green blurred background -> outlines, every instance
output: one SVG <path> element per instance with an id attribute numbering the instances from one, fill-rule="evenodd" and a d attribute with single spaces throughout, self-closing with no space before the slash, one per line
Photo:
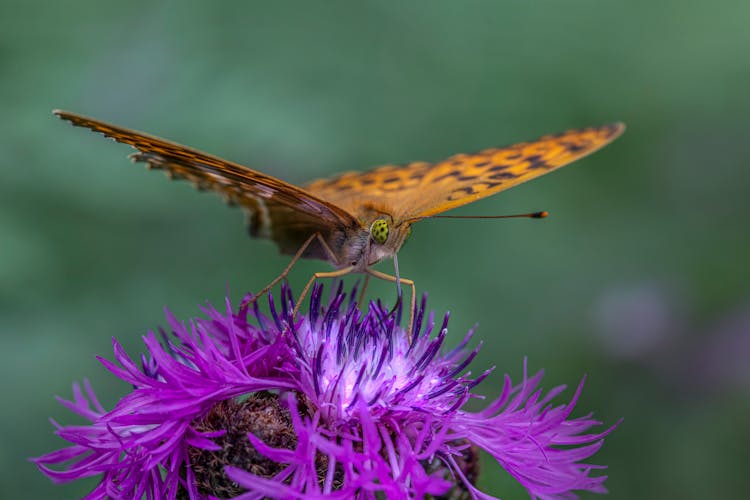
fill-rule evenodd
<path id="1" fill-rule="evenodd" d="M 0 154 L 0 383 L 4 407 L 0 415 L 0 493 L 3 498 L 72 498 L 85 494 L 92 482 L 55 487 L 26 460 L 61 446 L 46 418 L 77 422 L 53 397 L 70 397 L 72 381 L 89 377 L 107 406 L 129 389 L 107 374 L 93 356 L 111 356 L 111 336 L 117 336 L 131 353 L 141 352 L 140 334 L 163 323 L 163 306 L 189 318 L 205 300 L 220 302 L 228 287 L 235 298 L 270 281 L 287 262 L 271 243 L 247 238 L 242 213 L 183 183 L 172 183 L 125 160 L 129 149 L 58 121 L 49 112 L 57 106 L 162 136 L 252 166 L 294 182 L 389 162 L 432 160 L 571 128 L 621 120 L 629 126 L 623 138 L 578 164 L 455 212 L 463 214 L 500 214 L 547 209 L 552 217 L 543 221 L 423 221 L 399 256 L 402 274 L 430 293 L 431 308 L 452 311 L 452 343 L 477 321 L 484 345 L 474 371 L 496 364 L 499 371 L 479 388 L 490 396 L 500 391 L 501 371 L 519 377 L 525 355 L 531 370 L 546 369 L 545 388 L 590 376 L 576 413 L 591 411 L 606 424 L 625 419 L 593 461 L 609 465 L 610 498 L 738 498 L 750 489 L 750 212 L 750 124 L 750 3 L 738 0 L 713 2 L 584 0 L 381 2 L 44 2 L 0 1 Z M 508 500 L 527 497 L 495 464 L 484 460 L 481 487 Z M 297 287 L 322 264 L 308 261 L 296 268 L 291 282 Z M 392 300 L 393 287 L 375 283 L 372 292 Z"/>

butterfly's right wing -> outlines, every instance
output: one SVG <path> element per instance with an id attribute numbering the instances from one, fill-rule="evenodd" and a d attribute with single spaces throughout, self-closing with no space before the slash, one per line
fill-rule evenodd
<path id="1" fill-rule="evenodd" d="M 283 253 L 295 253 L 310 235 L 319 232 L 328 241 L 339 239 L 339 234 L 360 224 L 347 211 L 302 189 L 276 178 L 223 159 L 159 138 L 68 112 L 57 110 L 53 113 L 74 125 L 88 128 L 118 142 L 130 145 L 139 151 L 130 156 L 136 161 L 146 163 L 151 168 L 164 169 L 170 178 L 190 180 L 198 189 L 214 191 L 223 195 L 228 202 L 240 205 L 250 213 L 250 230 L 252 235 L 269 238 L 275 242 Z M 328 256 L 316 242 L 305 256 L 328 260 Z"/>
<path id="2" fill-rule="evenodd" d="M 358 207 L 370 205 L 392 215 L 397 220 L 413 220 L 437 214 L 478 200 L 525 182 L 575 161 L 597 150 L 612 141 L 624 131 L 624 125 L 619 122 L 598 127 L 571 130 L 558 134 L 544 136 L 534 141 L 524 142 L 501 148 L 488 149 L 475 154 L 459 154 L 437 163 L 416 162 L 406 165 L 387 165 L 363 173 L 349 172 L 330 179 L 319 179 L 308 184 L 304 187 L 316 195 L 347 210 L 356 215 Z"/>

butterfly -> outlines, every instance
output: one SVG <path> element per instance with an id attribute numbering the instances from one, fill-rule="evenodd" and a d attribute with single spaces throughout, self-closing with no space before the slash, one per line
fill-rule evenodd
<path id="1" fill-rule="evenodd" d="M 295 262 L 302 257 L 328 261 L 336 270 L 314 273 L 297 300 L 297 308 L 316 279 L 337 277 L 356 272 L 397 283 L 400 301 L 402 283 L 411 287 L 411 308 L 412 320 L 415 307 L 414 281 L 398 276 L 397 253 L 411 233 L 411 225 L 420 220 L 481 199 L 547 173 L 592 153 L 618 137 L 625 129 L 622 123 L 572 130 L 505 147 L 488 149 L 472 154 L 458 154 L 437 163 L 415 162 L 404 165 L 385 165 L 366 172 L 347 172 L 331 178 L 315 180 L 300 187 L 236 163 L 169 141 L 66 111 L 54 110 L 53 114 L 77 126 L 84 127 L 137 149 L 130 157 L 134 162 L 143 162 L 150 168 L 164 170 L 171 179 L 187 179 L 199 189 L 215 191 L 231 204 L 239 205 L 247 212 L 250 235 L 272 240 L 283 254 L 294 256 L 280 275 L 253 297 L 258 298 L 287 276 Z M 371 267 L 385 258 L 394 258 L 396 277 L 377 271 Z"/>

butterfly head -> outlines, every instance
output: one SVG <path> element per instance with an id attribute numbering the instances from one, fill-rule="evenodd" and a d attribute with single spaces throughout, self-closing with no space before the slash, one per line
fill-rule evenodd
<path id="1" fill-rule="evenodd" d="M 371 223 L 367 232 L 369 237 L 366 251 L 367 255 L 365 260 L 368 266 L 372 265 L 387 257 L 393 257 L 399 250 L 411 233 L 410 224 L 406 223 L 399 224 L 394 222 L 390 216 L 380 216 Z"/>

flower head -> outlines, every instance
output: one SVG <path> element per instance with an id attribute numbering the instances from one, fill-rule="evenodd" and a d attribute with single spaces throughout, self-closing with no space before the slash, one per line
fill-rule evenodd
<path id="1" fill-rule="evenodd" d="M 183 323 L 167 313 L 170 333 L 150 333 L 143 338 L 148 352 L 137 365 L 114 340 L 115 362 L 100 360 L 108 370 L 134 387 L 110 412 L 99 404 L 89 383 L 74 386 L 74 400 L 61 403 L 91 422 L 84 426 L 57 426 L 57 434 L 72 445 L 33 460 L 45 474 L 58 483 L 101 474 L 101 482 L 86 498 L 308 498 L 418 498 L 450 494 L 491 499 L 476 488 L 478 449 L 484 449 L 535 498 L 565 498 L 576 490 L 603 492 L 605 476 L 594 474 L 599 467 L 583 462 L 598 450 L 611 428 L 591 434 L 590 429 L 601 424 L 589 416 L 570 418 L 583 383 L 567 405 L 554 406 L 551 402 L 565 387 L 557 387 L 544 395 L 540 388 L 541 372 L 513 384 L 507 375 L 500 396 L 477 413 L 464 408 L 469 399 L 479 397 L 472 391 L 491 371 L 474 376 L 466 370 L 481 346 L 469 351 L 470 331 L 456 348 L 445 350 L 448 314 L 436 330 L 433 313 L 425 316 L 426 298 L 417 311 L 410 344 L 396 314 L 373 302 L 365 314 L 340 287 L 324 305 L 320 285 L 313 291 L 308 315 L 292 319 L 293 301 L 290 290 L 282 289 L 280 311 L 269 297 L 270 315 L 262 314 L 257 305 L 233 311 L 228 299 L 223 310 L 204 308 L 205 318 Z"/>

